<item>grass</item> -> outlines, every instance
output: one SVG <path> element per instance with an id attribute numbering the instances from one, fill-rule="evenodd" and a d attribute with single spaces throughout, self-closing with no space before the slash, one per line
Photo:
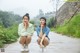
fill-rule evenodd
<path id="1" fill-rule="evenodd" d="M 71 21 L 67 24 L 65 24 L 56 28 L 56 32 L 70 36 L 80 38 L 80 14 L 78 14 L 74 16 Z"/>
<path id="2" fill-rule="evenodd" d="M 50 30 L 51 31 L 53 32 L 55 29 L 54 27 L 51 27 Z"/>

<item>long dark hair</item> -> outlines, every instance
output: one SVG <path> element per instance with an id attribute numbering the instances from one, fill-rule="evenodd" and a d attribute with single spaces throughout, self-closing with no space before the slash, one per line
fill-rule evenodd
<path id="1" fill-rule="evenodd" d="M 43 19 L 45 20 L 45 27 L 46 25 L 46 18 L 45 17 L 41 17 L 40 20 Z"/>
<path id="2" fill-rule="evenodd" d="M 23 17 L 22 19 L 24 19 L 25 16 L 29 18 L 27 19 L 30 20 L 29 14 L 27 12 Z"/>

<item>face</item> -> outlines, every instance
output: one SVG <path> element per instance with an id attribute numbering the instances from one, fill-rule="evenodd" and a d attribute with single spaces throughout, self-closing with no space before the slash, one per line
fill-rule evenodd
<path id="1" fill-rule="evenodd" d="M 24 23 L 28 23 L 29 21 L 27 16 L 24 16 L 23 21 Z"/>
<path id="2" fill-rule="evenodd" d="M 44 19 L 41 19 L 40 22 L 41 25 L 44 25 L 46 23 Z"/>

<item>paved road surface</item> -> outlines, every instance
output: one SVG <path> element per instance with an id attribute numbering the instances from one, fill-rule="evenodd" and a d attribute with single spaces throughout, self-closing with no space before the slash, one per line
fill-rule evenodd
<path id="1" fill-rule="evenodd" d="M 68 37 L 63 35 L 52 32 L 50 32 L 49 35 L 50 40 L 50 44 L 45 48 L 43 53 L 80 53 L 80 39 Z M 5 52 L 0 52 L 1 53 L 42 53 L 42 51 L 40 47 L 38 45 L 36 41 L 37 39 L 36 32 L 35 32 L 32 38 L 32 40 L 29 46 L 29 52 L 20 52 L 20 48 L 21 50 L 20 45 L 18 42 L 18 41 L 14 43 L 10 44 L 8 44 L 10 45 L 5 48 Z"/>

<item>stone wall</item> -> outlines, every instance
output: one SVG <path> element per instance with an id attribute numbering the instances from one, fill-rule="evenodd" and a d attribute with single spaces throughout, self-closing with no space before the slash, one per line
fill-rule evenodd
<path id="1" fill-rule="evenodd" d="M 80 12 L 80 8 L 79 7 L 80 7 L 80 2 L 67 2 L 62 5 L 61 8 L 57 11 L 57 16 L 56 17 L 57 17 L 57 24 L 63 24 L 65 19 L 70 19 L 71 17 L 75 12 L 78 9 L 78 11 L 77 12 Z M 79 8 L 79 9 L 78 8 Z"/>

